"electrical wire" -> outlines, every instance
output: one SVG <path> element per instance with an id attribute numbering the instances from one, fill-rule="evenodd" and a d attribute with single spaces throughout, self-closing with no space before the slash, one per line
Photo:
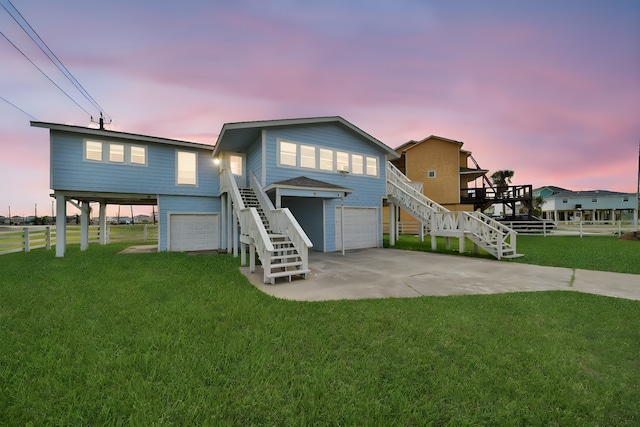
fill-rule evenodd
<path id="1" fill-rule="evenodd" d="M 9 101 L 5 98 L 1 96 L 0 95 L 0 99 L 4 101 L 15 108 L 31 118 L 35 121 L 39 121 L 38 119 L 21 108 Z"/>
<path id="2" fill-rule="evenodd" d="M 19 52 L 41 73 L 53 84 L 63 93 L 75 104 L 91 117 L 91 113 L 83 107 L 76 101 L 63 89 L 56 83 L 39 67 L 16 45 L 0 30 L 0 34 Z"/>
<path id="3" fill-rule="evenodd" d="M 15 7 L 10 0 L 4 0 L 10 5 L 13 10 L 20 18 L 20 21 L 3 3 L 2 6 L 13 19 L 49 59 L 58 69 L 76 88 L 98 111 L 106 116 L 111 120 L 111 116 L 103 109 L 73 75 L 68 69 L 53 52 L 23 16 Z M 86 113 L 87 111 L 81 107 Z"/>

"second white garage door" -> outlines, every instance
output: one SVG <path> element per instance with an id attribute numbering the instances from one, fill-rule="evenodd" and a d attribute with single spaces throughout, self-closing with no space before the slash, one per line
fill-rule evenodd
<path id="1" fill-rule="evenodd" d="M 344 207 L 344 241 L 345 249 L 354 249 L 376 247 L 378 246 L 378 212 L 377 208 L 348 207 Z M 336 207 L 336 249 L 341 251 L 342 247 L 341 230 L 342 230 L 341 223 L 342 218 L 341 211 L 342 207 Z"/>
<path id="2" fill-rule="evenodd" d="M 169 251 L 188 251 L 211 250 L 218 249 L 219 245 L 219 220 L 217 214 L 170 214 L 169 241 Z"/>

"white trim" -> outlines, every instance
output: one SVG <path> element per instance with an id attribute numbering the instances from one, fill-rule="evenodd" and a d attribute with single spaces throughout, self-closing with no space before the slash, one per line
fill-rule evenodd
<path id="1" fill-rule="evenodd" d="M 128 143 L 117 141 L 109 141 L 87 138 L 83 138 L 83 161 L 93 163 L 99 163 L 115 165 L 120 165 L 140 167 L 148 167 L 148 147 L 145 145 Z M 89 142 L 101 144 L 101 160 L 87 158 L 87 144 Z M 131 161 L 131 149 L 134 147 L 144 149 L 144 163 L 135 163 Z M 123 147 L 123 161 L 117 161 L 111 160 L 111 146 L 119 146 Z"/>
<path id="2" fill-rule="evenodd" d="M 262 177 L 261 186 L 265 187 L 264 186 L 267 181 L 267 161 L 266 157 L 267 145 L 266 131 L 264 128 L 261 132 L 262 144 L 262 150 L 261 155 L 262 159 L 262 174 L 261 172 Z"/>
<path id="3" fill-rule="evenodd" d="M 176 149 L 175 152 L 175 170 L 174 168 L 175 176 L 175 185 L 177 186 L 194 187 L 198 187 L 198 167 L 199 157 L 197 151 L 191 151 Z M 194 154 L 195 156 L 195 184 L 187 183 L 179 183 L 179 153 Z"/>

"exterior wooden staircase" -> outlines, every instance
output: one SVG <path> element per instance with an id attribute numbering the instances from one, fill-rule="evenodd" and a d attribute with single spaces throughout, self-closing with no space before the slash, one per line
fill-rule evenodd
<path id="1" fill-rule="evenodd" d="M 426 227 L 432 238 L 432 246 L 435 250 L 437 236 L 456 237 L 460 239 L 460 251 L 464 251 L 464 242 L 466 238 L 485 250 L 498 259 L 519 257 L 516 251 L 516 232 L 503 224 L 479 212 L 458 212 L 450 211 L 427 197 L 419 190 L 419 186 L 412 182 L 388 161 L 387 166 L 387 197 L 388 201 L 402 208 L 421 222 L 421 227 Z"/>
<path id="2" fill-rule="evenodd" d="M 304 260 L 295 245 L 291 240 L 288 235 L 275 232 L 270 225 L 269 219 L 258 199 L 254 190 L 250 188 L 241 188 L 239 191 L 245 208 L 255 208 L 268 236 L 273 248 L 268 265 L 269 271 L 265 271 L 265 279 L 268 279 L 271 284 L 274 284 L 276 278 L 286 277 L 290 281 L 293 276 L 299 275 L 306 279 L 310 270 L 304 267 Z M 267 268 L 263 260 L 263 268 Z"/>

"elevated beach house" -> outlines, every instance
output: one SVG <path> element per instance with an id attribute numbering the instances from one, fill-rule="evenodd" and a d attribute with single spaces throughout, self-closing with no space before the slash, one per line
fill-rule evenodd
<path id="1" fill-rule="evenodd" d="M 305 276 L 309 272 L 308 250 L 331 251 L 382 246 L 382 208 L 384 199 L 416 214 L 416 218 L 431 223 L 431 234 L 467 238 L 491 251 L 498 258 L 515 254 L 515 235 L 511 244 L 509 230 L 497 229 L 498 224 L 486 225 L 492 220 L 470 213 L 463 218 L 416 192 L 408 179 L 388 162 L 400 156 L 377 139 L 339 116 L 229 123 L 223 125 L 215 146 L 108 130 L 32 121 L 32 126 L 50 129 L 50 184 L 57 203 L 56 217 L 65 219 L 67 203 L 71 203 L 81 210 L 81 249 L 87 249 L 90 204 L 98 204 L 101 243 L 106 243 L 106 208 L 108 204 L 157 205 L 159 222 L 158 251 L 189 251 L 223 249 L 240 256 L 255 270 L 257 256 L 264 271 L 265 282 L 274 282 L 277 277 Z M 66 245 L 65 221 L 57 221 L 56 256 L 64 256 Z"/>

